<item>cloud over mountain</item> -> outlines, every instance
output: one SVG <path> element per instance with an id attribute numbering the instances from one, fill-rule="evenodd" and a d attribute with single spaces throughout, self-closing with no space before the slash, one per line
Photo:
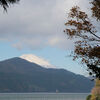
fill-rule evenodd
<path id="1" fill-rule="evenodd" d="M 50 62 L 42 58 L 32 54 L 26 54 L 21 56 L 19 57 L 23 59 L 24 59 L 32 63 L 35 63 L 44 67 L 49 68 L 56 68 L 54 66 L 49 63 Z"/>

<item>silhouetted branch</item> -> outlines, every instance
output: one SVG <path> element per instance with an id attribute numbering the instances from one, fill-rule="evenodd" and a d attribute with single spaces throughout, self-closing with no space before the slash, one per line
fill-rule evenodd
<path id="1" fill-rule="evenodd" d="M 5 9 L 3 10 L 7 11 L 7 8 L 11 5 L 9 4 L 13 4 L 19 2 L 21 0 L 0 0 L 0 5 Z"/>

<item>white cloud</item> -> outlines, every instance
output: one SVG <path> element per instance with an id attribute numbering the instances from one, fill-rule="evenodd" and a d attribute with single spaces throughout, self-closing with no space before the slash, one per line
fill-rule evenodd
<path id="1" fill-rule="evenodd" d="M 50 46 L 51 45 L 55 45 L 62 40 L 59 39 L 61 38 L 55 37 L 53 38 L 49 41 Z"/>
<path id="2" fill-rule="evenodd" d="M 26 54 L 19 57 L 23 59 L 24 59 L 32 63 L 35 63 L 42 66 L 42 67 L 49 68 L 54 68 L 56 67 L 52 65 L 49 63 L 50 62 L 42 58 L 32 54 Z"/>
<path id="3" fill-rule="evenodd" d="M 9 8 L 7 14 L 5 13 L 0 12 L 0 38 L 1 42 L 3 40 L 11 41 L 13 46 L 19 49 L 28 48 L 33 49 L 37 49 L 42 48 L 46 46 L 53 46 L 63 48 L 65 48 L 65 44 L 67 49 L 68 46 L 69 48 L 69 42 L 67 39 L 67 38 L 63 32 L 64 28 L 64 24 L 67 17 L 67 14 L 70 8 L 74 5 L 80 5 L 85 8 L 87 8 L 83 6 L 89 5 L 85 3 L 88 1 L 86 0 L 41 0 L 21 0 L 19 4 L 20 5 L 14 5 L 14 7 Z"/>

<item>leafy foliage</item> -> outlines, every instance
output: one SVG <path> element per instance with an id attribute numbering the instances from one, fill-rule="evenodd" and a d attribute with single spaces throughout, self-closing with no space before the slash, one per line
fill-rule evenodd
<path id="1" fill-rule="evenodd" d="M 7 11 L 7 9 L 11 3 L 12 4 L 16 3 L 21 0 L 0 0 L 0 4 L 4 9 L 5 10 Z"/>
<path id="2" fill-rule="evenodd" d="M 91 100 L 91 95 L 88 95 L 86 99 L 87 100 Z"/>
<path id="3" fill-rule="evenodd" d="M 79 60 L 80 58 L 83 65 L 85 63 L 87 65 L 90 76 L 91 74 L 94 77 L 100 78 L 100 37 L 99 37 L 95 27 L 94 26 L 91 22 L 86 13 L 80 10 L 81 9 L 77 6 L 73 7 L 72 8 L 70 11 L 69 16 L 69 20 L 64 24 L 66 25 L 66 29 L 64 31 L 69 37 L 70 39 L 75 38 L 77 38 L 77 41 L 75 43 L 75 47 L 73 55 L 73 60 L 75 60 L 79 58 Z M 93 13 L 95 12 L 93 8 L 91 9 L 93 9 Z"/>
<path id="4" fill-rule="evenodd" d="M 93 0 L 95 1 L 91 2 L 93 5 L 93 7 L 91 8 L 93 15 L 92 13 L 93 17 L 97 18 L 97 20 L 100 20 L 100 0 Z"/>

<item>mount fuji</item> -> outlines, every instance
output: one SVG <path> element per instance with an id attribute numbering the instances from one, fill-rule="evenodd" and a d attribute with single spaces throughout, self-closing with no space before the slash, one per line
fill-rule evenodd
<path id="1" fill-rule="evenodd" d="M 16 57 L 2 61 L 0 61 L 0 92 L 3 93 L 7 93 L 15 92 L 19 93 L 35 92 L 56 92 L 56 90 L 62 93 L 62 92 L 73 93 L 89 93 L 91 90 L 94 84 L 94 83 L 89 80 L 88 78 L 81 75 L 78 75 L 67 70 L 63 69 L 59 69 L 52 67 L 52 65 L 47 61 L 39 57 L 32 55 L 24 55 L 20 57 Z"/>

